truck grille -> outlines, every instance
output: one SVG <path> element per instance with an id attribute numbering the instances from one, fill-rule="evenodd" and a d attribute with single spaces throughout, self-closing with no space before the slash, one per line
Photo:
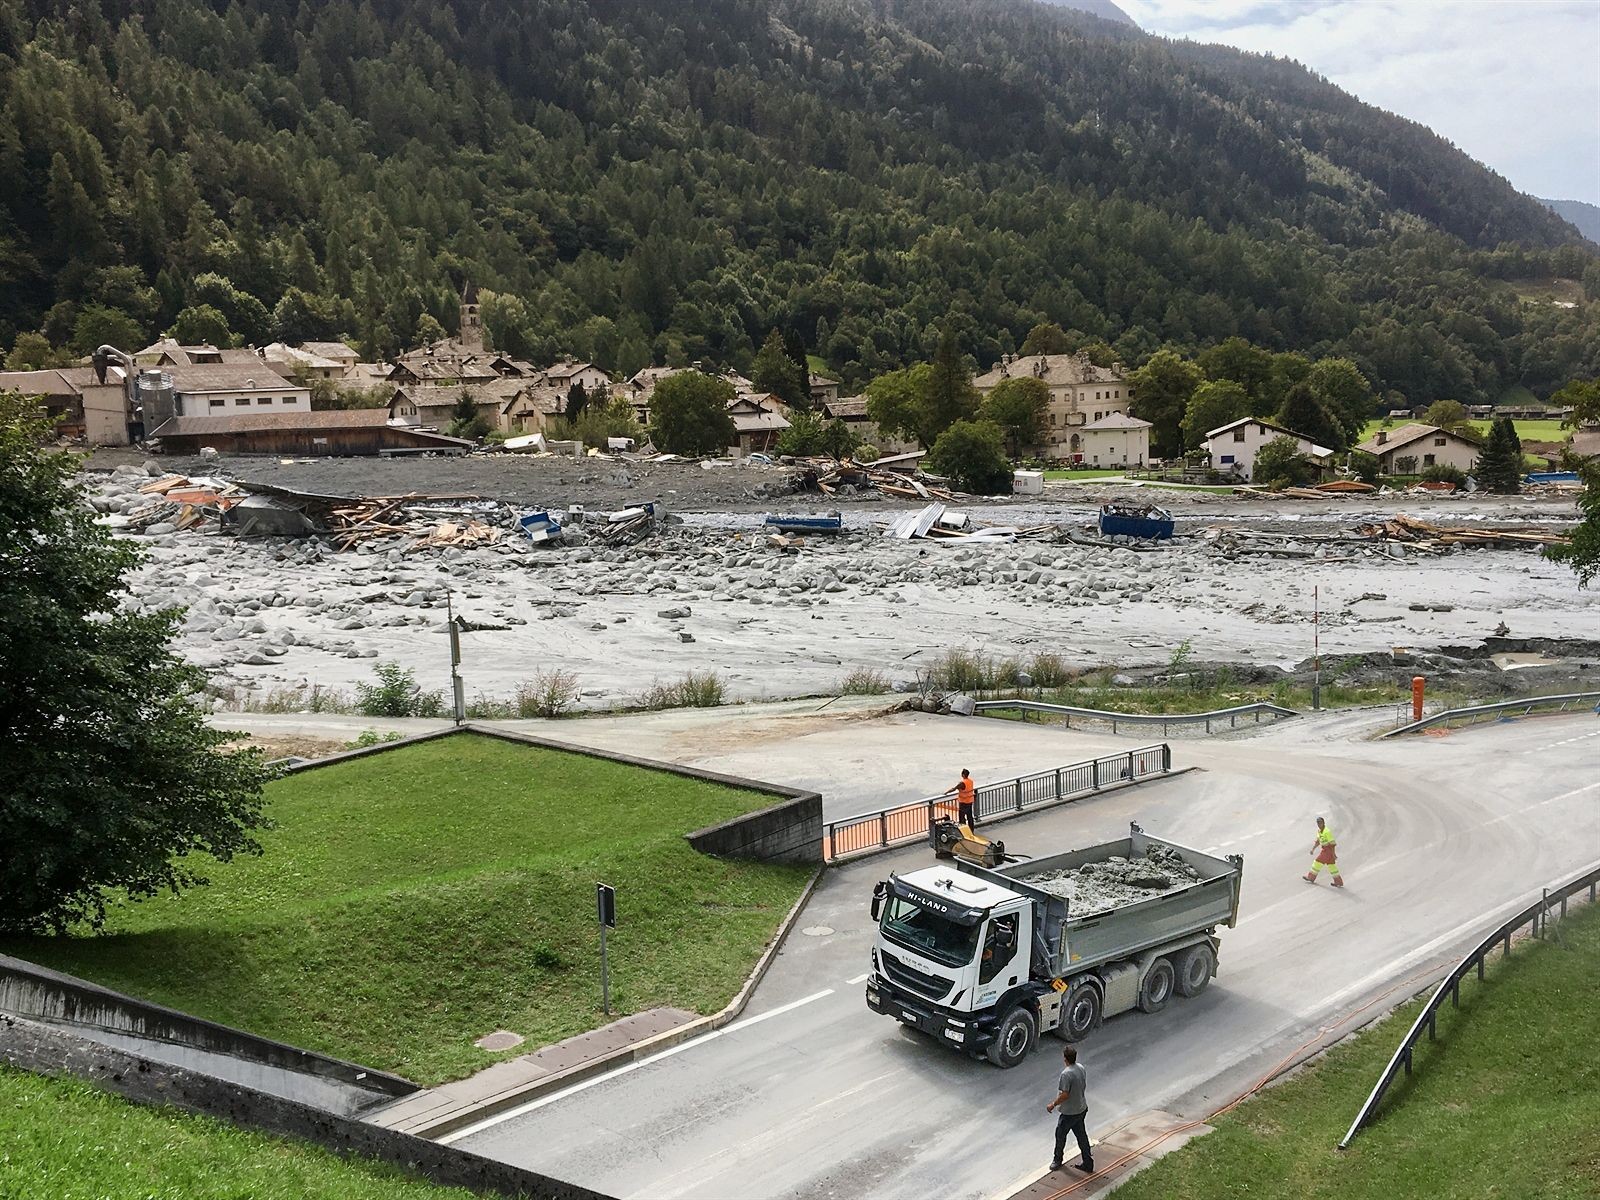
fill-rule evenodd
<path id="1" fill-rule="evenodd" d="M 879 953 L 886 973 L 891 980 L 930 999 L 939 999 L 949 991 L 953 981 L 934 975 L 923 973 L 911 967 L 892 955 L 880 949 Z"/>

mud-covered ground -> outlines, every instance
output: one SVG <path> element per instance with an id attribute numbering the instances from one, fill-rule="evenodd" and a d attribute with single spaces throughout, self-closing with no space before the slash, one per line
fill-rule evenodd
<path id="1" fill-rule="evenodd" d="M 1589 681 L 1600 632 L 1600 592 L 1579 590 L 1571 571 L 1530 549 L 1459 548 L 1449 554 L 1388 556 L 1375 547 L 1327 545 L 1310 536 L 1284 544 L 1300 557 L 1235 556 L 1208 530 L 1235 529 L 1321 535 L 1400 511 L 1446 524 L 1571 523 L 1572 499 L 1383 497 L 1297 502 L 1139 489 L 1174 510 L 1182 537 L 1149 551 L 1074 544 L 1068 532 L 1091 524 L 1101 486 L 1051 486 L 1044 497 L 967 506 L 976 519 L 1063 527 L 1049 539 L 1002 544 L 903 542 L 882 536 L 881 525 L 916 501 L 827 500 L 846 512 L 846 534 L 803 539 L 796 553 L 782 553 L 760 526 L 761 512 L 806 507 L 803 497 L 763 500 L 752 492 L 784 477 L 782 470 L 653 463 L 629 486 L 616 479 L 636 465 L 530 459 L 338 460 L 286 465 L 258 459 L 207 461 L 203 470 L 329 494 L 476 493 L 526 504 L 607 506 L 659 498 L 683 518 L 636 547 L 533 547 L 512 534 L 496 547 L 411 550 L 405 537 L 338 554 L 322 539 L 238 539 L 209 528 L 140 537 L 149 557 L 134 579 L 136 603 L 187 607 L 181 648 L 240 703 L 309 684 L 348 692 L 382 660 L 408 666 L 428 689 L 449 689 L 446 597 L 471 626 L 462 637 L 467 697 L 502 699 L 542 670 L 575 674 L 587 708 L 633 704 L 655 683 L 714 670 L 734 700 L 837 693 L 849 673 L 867 669 L 895 687 L 912 688 L 953 648 L 997 658 L 1054 654 L 1073 667 L 1164 668 L 1182 645 L 1189 662 L 1235 664 L 1235 677 L 1297 669 L 1312 656 L 1315 609 L 1323 659 L 1366 681 L 1403 681 L 1416 670 L 1473 675 L 1472 694 L 1564 688 Z M 119 475 L 90 473 L 88 487 L 104 503 L 142 482 L 126 464 Z M 156 470 L 200 468 L 199 461 L 162 459 Z"/>

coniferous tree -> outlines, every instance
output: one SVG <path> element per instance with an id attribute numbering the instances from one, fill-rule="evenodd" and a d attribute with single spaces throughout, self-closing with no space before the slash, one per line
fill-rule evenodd
<path id="1" fill-rule="evenodd" d="M 1481 488 L 1494 493 L 1511 494 L 1520 491 L 1520 482 L 1523 471 L 1520 439 L 1510 418 L 1501 417 L 1494 420 L 1473 472 Z"/>
<path id="2" fill-rule="evenodd" d="M 1341 450 L 1348 447 L 1350 440 L 1342 425 L 1317 399 L 1308 383 L 1299 383 L 1290 389 L 1276 417 L 1277 423 L 1292 432 L 1307 438 L 1316 444 L 1332 450 Z"/>

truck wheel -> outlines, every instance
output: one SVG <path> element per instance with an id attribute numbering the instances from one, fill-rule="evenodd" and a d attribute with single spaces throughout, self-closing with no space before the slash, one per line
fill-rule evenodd
<path id="1" fill-rule="evenodd" d="M 1201 944 L 1190 949 L 1179 959 L 1176 988 L 1179 994 L 1185 997 L 1195 996 L 1203 992 L 1210 982 L 1215 966 L 1215 954 L 1209 945 Z"/>
<path id="2" fill-rule="evenodd" d="M 1140 1010 L 1147 1013 L 1160 1012 L 1172 997 L 1175 981 L 1175 972 L 1172 962 L 1163 956 L 1152 963 L 1142 983 L 1138 1003 Z"/>
<path id="3" fill-rule="evenodd" d="M 1032 1048 L 1036 1035 L 1036 1022 L 1031 1012 L 1027 1008 L 1019 1007 L 1013 1009 L 1002 1018 L 995 1039 L 986 1052 L 990 1062 L 999 1067 L 1008 1069 L 1021 1063 Z"/>
<path id="4" fill-rule="evenodd" d="M 1089 983 L 1080 983 L 1072 988 L 1064 1004 L 1064 1011 L 1060 1027 L 1061 1036 L 1068 1042 L 1082 1041 L 1101 1022 L 1102 1002 L 1099 990 Z"/>

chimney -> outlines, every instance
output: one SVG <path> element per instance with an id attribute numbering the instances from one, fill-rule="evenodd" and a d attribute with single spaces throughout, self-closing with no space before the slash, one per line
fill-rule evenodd
<path id="1" fill-rule="evenodd" d="M 1382 445 L 1386 444 L 1387 440 L 1387 431 L 1379 430 L 1377 433 L 1377 444 Z"/>

